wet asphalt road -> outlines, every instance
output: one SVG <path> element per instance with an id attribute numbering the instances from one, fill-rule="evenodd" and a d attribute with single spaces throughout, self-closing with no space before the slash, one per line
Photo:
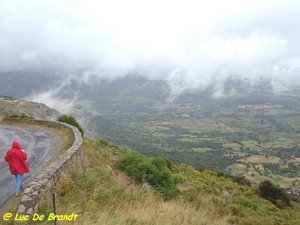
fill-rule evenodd
<path id="1" fill-rule="evenodd" d="M 55 147 L 55 141 L 53 137 L 47 133 L 42 131 L 31 128 L 18 126 L 0 124 L 0 209 L 7 200 L 11 197 L 15 195 L 15 183 L 14 176 L 10 174 L 8 163 L 4 159 L 7 149 L 8 151 L 11 147 L 13 140 L 19 141 L 22 147 L 27 153 L 27 162 L 29 166 L 30 172 L 25 174 L 24 175 L 23 187 L 24 187 L 24 183 L 38 172 L 51 158 L 53 154 Z"/>

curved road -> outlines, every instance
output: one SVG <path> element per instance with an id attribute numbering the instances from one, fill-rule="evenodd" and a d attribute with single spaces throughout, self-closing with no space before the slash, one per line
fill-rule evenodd
<path id="1" fill-rule="evenodd" d="M 15 182 L 14 177 L 10 173 L 8 165 L 4 158 L 6 151 L 10 149 L 11 145 L 14 140 L 19 141 L 22 147 L 26 152 L 28 157 L 27 162 L 29 166 L 30 172 L 24 175 L 24 180 L 25 182 L 33 176 L 52 158 L 55 147 L 55 141 L 53 137 L 47 133 L 36 129 L 25 127 L 9 125 L 0 124 L 0 186 L 0 209 L 7 200 L 15 194 Z"/>

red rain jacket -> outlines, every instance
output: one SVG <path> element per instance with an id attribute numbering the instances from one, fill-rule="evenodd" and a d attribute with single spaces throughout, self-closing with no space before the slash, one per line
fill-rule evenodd
<path id="1" fill-rule="evenodd" d="M 22 174 L 30 172 L 27 164 L 25 161 L 27 158 L 27 154 L 23 151 L 19 142 L 15 141 L 12 143 L 12 147 L 11 149 L 7 151 L 6 156 L 3 158 L 9 163 L 9 167 L 12 175 L 18 174 Z"/>

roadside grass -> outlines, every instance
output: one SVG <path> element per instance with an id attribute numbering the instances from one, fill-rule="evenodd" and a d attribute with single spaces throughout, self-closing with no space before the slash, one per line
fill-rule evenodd
<path id="1" fill-rule="evenodd" d="M 50 122 L 46 128 L 46 130 L 53 132 L 55 132 L 60 137 L 61 141 L 63 144 L 62 149 L 61 147 L 61 152 L 63 152 L 70 148 L 74 142 L 75 138 L 72 131 L 70 129 L 66 128 L 64 128 L 57 126 L 55 122 Z M 43 127 L 44 129 L 44 126 Z"/>

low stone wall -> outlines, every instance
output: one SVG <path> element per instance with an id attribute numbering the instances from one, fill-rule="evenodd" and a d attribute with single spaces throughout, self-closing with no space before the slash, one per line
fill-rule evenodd
<path id="1" fill-rule="evenodd" d="M 74 136 L 74 142 L 70 148 L 54 162 L 37 176 L 34 181 L 30 182 L 26 187 L 22 196 L 21 201 L 16 212 L 20 215 L 28 215 L 30 219 L 21 223 L 24 224 L 31 224 L 31 219 L 33 214 L 38 211 L 39 207 L 43 201 L 52 201 L 55 196 L 55 186 L 59 179 L 61 174 L 66 173 L 73 170 L 77 168 L 82 168 L 87 169 L 88 165 L 88 161 L 86 156 L 82 148 L 82 139 L 81 134 L 76 127 L 63 123 L 59 122 L 39 120 L 15 119 L 3 119 L 3 122 L 18 122 L 28 124 L 38 124 L 44 126 L 48 126 L 60 128 L 69 129 L 73 132 Z"/>

